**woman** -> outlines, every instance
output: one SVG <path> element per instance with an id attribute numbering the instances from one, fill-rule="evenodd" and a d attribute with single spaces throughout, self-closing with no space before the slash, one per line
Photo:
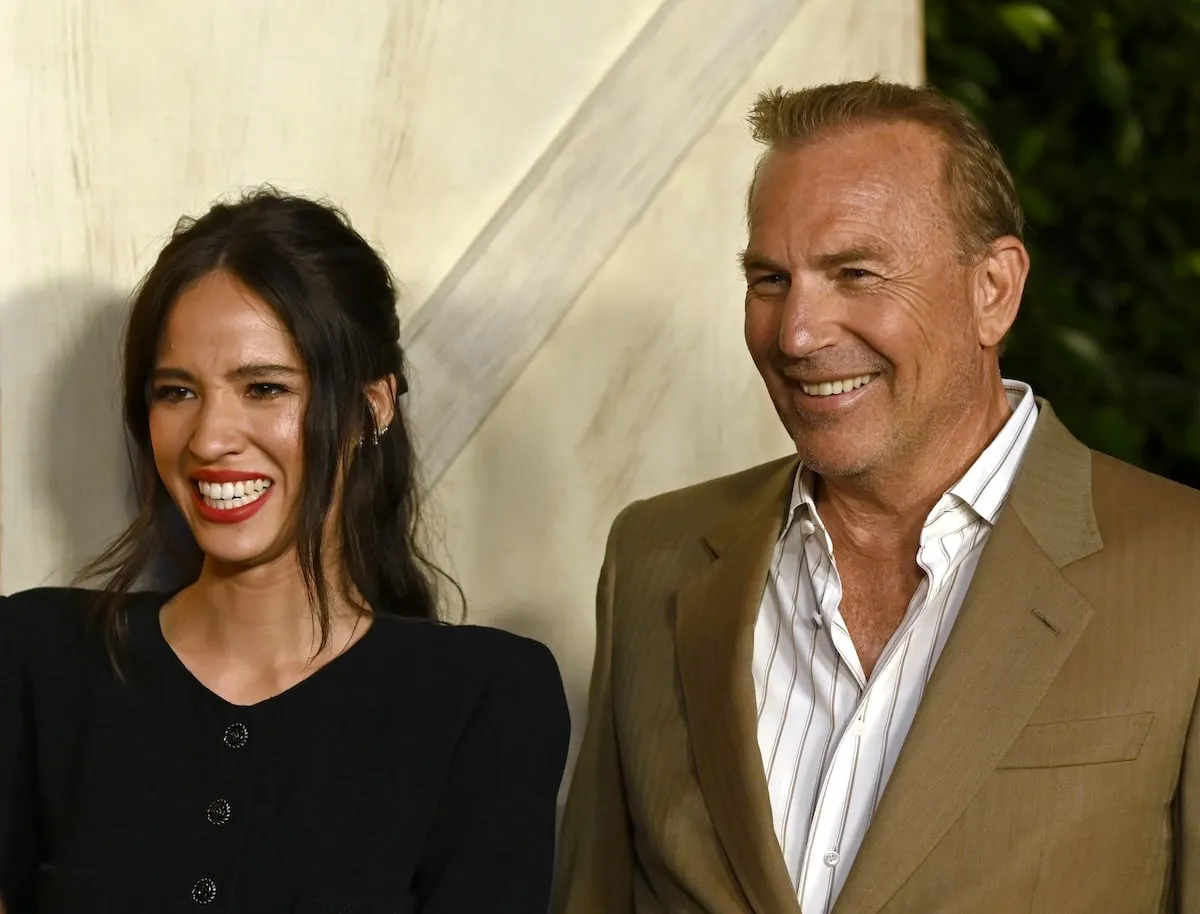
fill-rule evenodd
<path id="1" fill-rule="evenodd" d="M 569 724 L 558 667 L 542 645 L 494 630 L 437 624 L 432 569 L 418 547 L 413 451 L 398 401 L 406 389 L 393 283 L 381 259 L 336 210 L 264 190 L 179 227 L 135 295 L 124 351 L 124 413 L 139 458 L 140 514 L 88 573 L 105 576 L 102 590 L 40 589 L 0 602 L 0 895 L 11 914 L 131 914 L 188 911 L 405 914 L 543 914 L 552 866 L 556 794 L 565 761 Z M 172 593 L 132 592 L 166 545 L 192 582 Z"/>

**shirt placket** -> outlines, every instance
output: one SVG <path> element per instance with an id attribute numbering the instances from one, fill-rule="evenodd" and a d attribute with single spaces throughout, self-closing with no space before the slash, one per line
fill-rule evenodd
<path id="1" fill-rule="evenodd" d="M 870 681 L 866 681 L 856 649 L 838 609 L 841 592 L 840 577 L 831 559 L 831 571 L 837 585 L 821 610 L 822 619 L 829 620 L 829 632 L 836 651 L 859 689 L 860 697 L 849 722 L 837 718 L 839 736 L 823 777 L 805 851 L 798 892 L 803 909 L 821 914 L 829 909 L 861 842 L 857 840 L 852 848 L 844 845 L 852 796 L 865 732 L 875 732 L 881 724 L 871 717 L 873 694 L 887 694 L 896 689 L 904 647 L 922 620 L 924 610 L 939 591 L 946 572 L 946 560 L 936 531 L 929 531 L 933 535 L 921 544 L 918 559 L 926 575 L 914 596 L 900 628 L 888 644 Z M 947 517 L 948 527 L 958 523 Z M 871 758 L 872 766 L 884 760 Z"/>
<path id="2" fill-rule="evenodd" d="M 839 714 L 836 701 L 831 710 L 835 731 L 839 733 L 822 779 L 808 835 L 799 882 L 798 891 L 804 910 L 822 914 L 827 908 L 837 867 L 841 860 L 839 847 L 846 803 L 849 798 L 862 730 L 861 724 L 866 684 L 860 660 L 838 608 L 842 593 L 841 579 L 833 560 L 831 545 L 823 528 L 818 528 L 805 539 L 811 568 L 820 560 L 828 563 L 831 586 L 827 588 L 818 610 L 818 621 L 826 630 L 845 672 L 839 675 L 839 688 L 854 688 L 858 698 L 849 717 L 844 713 Z"/>

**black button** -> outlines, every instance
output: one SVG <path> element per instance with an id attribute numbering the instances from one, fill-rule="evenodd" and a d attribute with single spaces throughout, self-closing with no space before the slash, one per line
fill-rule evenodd
<path id="1" fill-rule="evenodd" d="M 231 806 L 229 802 L 222 798 L 211 803 L 207 808 L 206 813 L 206 817 L 209 822 L 214 825 L 223 825 L 229 822 L 231 817 Z"/>
<path id="2" fill-rule="evenodd" d="M 217 889 L 215 882 L 211 878 L 205 877 L 196 882 L 193 886 L 191 892 L 192 901 L 203 906 L 211 903 L 216 899 Z"/>
<path id="3" fill-rule="evenodd" d="M 239 749 L 246 745 L 248 738 L 248 730 L 244 724 L 240 723 L 235 723 L 228 726 L 225 730 L 223 736 L 223 741 L 228 748 L 235 749 Z"/>

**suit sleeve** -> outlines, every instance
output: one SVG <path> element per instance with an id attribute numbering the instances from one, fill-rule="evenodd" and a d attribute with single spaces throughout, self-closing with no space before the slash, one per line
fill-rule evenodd
<path id="1" fill-rule="evenodd" d="M 27 676 L 18 625 L 24 614 L 18 613 L 15 599 L 0 597 L 0 913 L 7 907 L 8 914 L 21 914 L 32 909 L 32 877 L 38 858 L 36 809 L 34 804 L 33 737 L 30 715 Z"/>
<path id="2" fill-rule="evenodd" d="M 570 722 L 561 677 L 551 651 L 536 642 L 521 641 L 519 651 L 498 669 L 462 738 L 447 775 L 442 801 L 426 842 L 416 882 L 417 914 L 546 914 L 552 879 L 557 798 L 569 743 Z"/>
<path id="3" fill-rule="evenodd" d="M 1200 914 L 1200 695 L 1194 707 L 1184 750 L 1183 766 L 1175 802 L 1176 831 L 1174 905 L 1169 909 L 1177 914 Z"/>
<path id="4" fill-rule="evenodd" d="M 596 644 L 589 696 L 588 720 L 568 797 L 560 837 L 554 911 L 558 914 L 631 914 L 633 907 L 633 882 L 634 860 L 632 828 L 628 812 L 617 742 L 612 689 L 613 671 L 613 613 L 616 578 L 616 546 L 620 516 L 610 532 L 597 592 Z"/>

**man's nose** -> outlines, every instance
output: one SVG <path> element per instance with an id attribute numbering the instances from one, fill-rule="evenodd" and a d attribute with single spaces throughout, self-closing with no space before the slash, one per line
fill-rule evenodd
<path id="1" fill-rule="evenodd" d="M 794 280 L 785 301 L 780 326 L 778 344 L 781 353 L 792 359 L 802 359 L 835 343 L 839 316 L 837 304 L 833 295 L 816 283 Z"/>

